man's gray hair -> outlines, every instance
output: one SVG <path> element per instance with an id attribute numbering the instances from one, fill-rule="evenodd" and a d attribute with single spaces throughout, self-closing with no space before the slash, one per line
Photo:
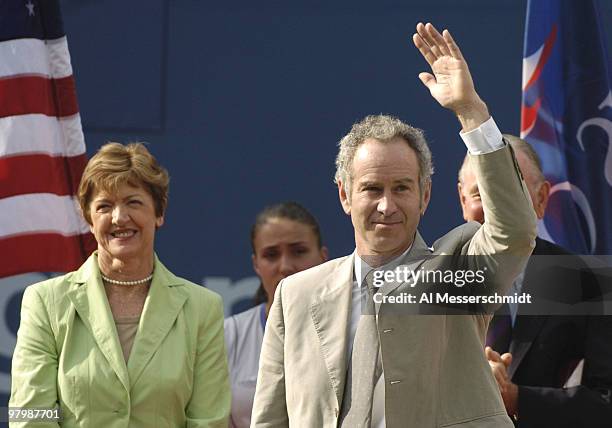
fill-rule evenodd
<path id="1" fill-rule="evenodd" d="M 423 131 L 404 123 L 396 117 L 381 114 L 368 116 L 353 125 L 349 133 L 340 140 L 338 154 L 336 158 L 336 171 L 334 180 L 336 184 L 342 182 L 345 192 L 349 195 L 353 177 L 352 165 L 355 154 L 360 145 L 369 138 L 385 143 L 401 138 L 414 150 L 418 161 L 419 169 L 419 187 L 422 196 L 426 183 L 431 181 L 433 171 L 432 155 L 424 136 Z"/>

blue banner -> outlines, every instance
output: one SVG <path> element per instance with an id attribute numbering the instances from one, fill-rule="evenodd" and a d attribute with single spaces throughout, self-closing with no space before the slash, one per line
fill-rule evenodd
<path id="1" fill-rule="evenodd" d="M 596 0 L 529 0 L 526 21 L 523 66 L 523 99 L 521 115 L 521 137 L 533 145 L 542 159 L 544 174 L 552 185 L 546 217 L 539 223 L 539 235 L 580 254 L 612 254 L 612 77 L 604 33 Z"/>

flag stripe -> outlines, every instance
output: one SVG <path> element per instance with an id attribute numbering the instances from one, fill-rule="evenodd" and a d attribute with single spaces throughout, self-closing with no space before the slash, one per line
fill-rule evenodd
<path id="1" fill-rule="evenodd" d="M 61 196 L 74 194 L 78 188 L 80 177 L 87 161 L 86 156 L 82 155 L 74 157 L 53 157 L 41 154 L 37 155 L 16 156 L 5 158 L 0 158 L 0 180 L 3 184 L 0 188 L 0 198 L 5 198 L 21 194 L 48 193 Z M 74 172 L 70 178 L 65 174 L 66 169 Z"/>
<path id="2" fill-rule="evenodd" d="M 528 89 L 533 83 L 537 81 L 541 74 L 544 66 L 547 62 L 549 58 L 553 48 L 556 40 L 557 31 L 557 27 L 558 26 L 554 25 L 549 36 L 546 41 L 543 47 L 542 53 L 536 66 L 530 78 L 524 86 L 524 90 Z"/>
<path id="3" fill-rule="evenodd" d="M 6 237 L 16 235 L 34 233 L 57 233 L 65 236 L 78 235 L 89 231 L 88 226 L 80 215 L 76 201 L 72 196 L 61 196 L 50 194 L 29 194 L 0 199 L 0 224 L 2 228 L 1 235 Z"/>
<path id="4" fill-rule="evenodd" d="M 79 114 L 59 119 L 39 114 L 32 114 L 13 117 L 0 118 L 0 158 L 8 156 L 34 154 L 46 154 L 52 156 L 77 156 L 86 152 Z"/>
<path id="5" fill-rule="evenodd" d="M 47 49 L 44 41 L 36 39 L 20 39 L 1 43 L 0 44 L 0 58 L 4 59 L 0 63 L 0 78 L 11 77 L 11 76 L 27 74 L 38 75 L 50 77 L 51 73 Z M 60 78 L 66 76 L 56 76 Z"/>
<path id="6" fill-rule="evenodd" d="M 38 75 L 57 79 L 67 77 L 73 75 L 68 48 L 67 39 L 63 37 L 58 39 L 45 41 L 36 39 L 21 39 L 0 43 L 0 58 L 4 58 L 0 65 L 0 78 L 12 77 L 22 75 Z"/>
<path id="7" fill-rule="evenodd" d="M 3 276 L 10 276 L 25 272 L 45 271 L 50 272 L 65 272 L 73 270 L 75 266 L 79 266 L 88 254 L 82 254 L 81 245 L 81 240 L 93 241 L 92 235 L 83 235 L 65 236 L 49 233 L 14 236 L 6 238 L 0 238 L 0 252 L 3 256 L 2 269 Z"/>
<path id="8" fill-rule="evenodd" d="M 72 76 L 56 79 L 50 79 L 40 76 L 24 75 L 0 80 L 0 117 L 37 113 L 49 116 L 66 117 L 78 113 L 78 107 L 74 80 Z"/>
<path id="9" fill-rule="evenodd" d="M 73 75 L 67 41 L 66 37 L 53 40 L 48 40 L 45 42 L 49 53 L 51 77 L 57 79 L 59 79 Z"/>

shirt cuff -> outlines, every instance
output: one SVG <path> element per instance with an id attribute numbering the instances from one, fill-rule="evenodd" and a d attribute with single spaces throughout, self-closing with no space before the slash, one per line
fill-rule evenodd
<path id="1" fill-rule="evenodd" d="M 490 153 L 503 148 L 505 144 L 501 133 L 492 117 L 491 117 L 477 128 L 465 133 L 459 133 L 462 139 L 467 147 L 470 154 L 475 155 Z"/>

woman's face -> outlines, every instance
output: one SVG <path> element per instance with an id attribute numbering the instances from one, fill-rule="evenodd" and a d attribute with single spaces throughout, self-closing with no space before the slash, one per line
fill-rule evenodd
<path id="1" fill-rule="evenodd" d="M 141 187 L 134 187 L 127 184 L 120 185 L 116 192 L 110 194 L 104 191 L 99 191 L 94 194 L 89 206 L 91 219 L 90 228 L 98 244 L 99 257 L 119 259 L 138 258 L 145 258 L 152 257 L 155 229 L 163 224 L 163 216 L 156 218 L 154 201 L 150 194 Z"/>
<path id="2" fill-rule="evenodd" d="M 279 282 L 284 278 L 292 274 L 317 265 L 327 260 L 327 249 L 318 247 L 317 238 L 311 227 L 302 223 L 284 218 L 271 218 L 257 228 L 254 243 L 255 253 L 252 257 L 254 269 L 260 278 L 270 301 Z"/>

